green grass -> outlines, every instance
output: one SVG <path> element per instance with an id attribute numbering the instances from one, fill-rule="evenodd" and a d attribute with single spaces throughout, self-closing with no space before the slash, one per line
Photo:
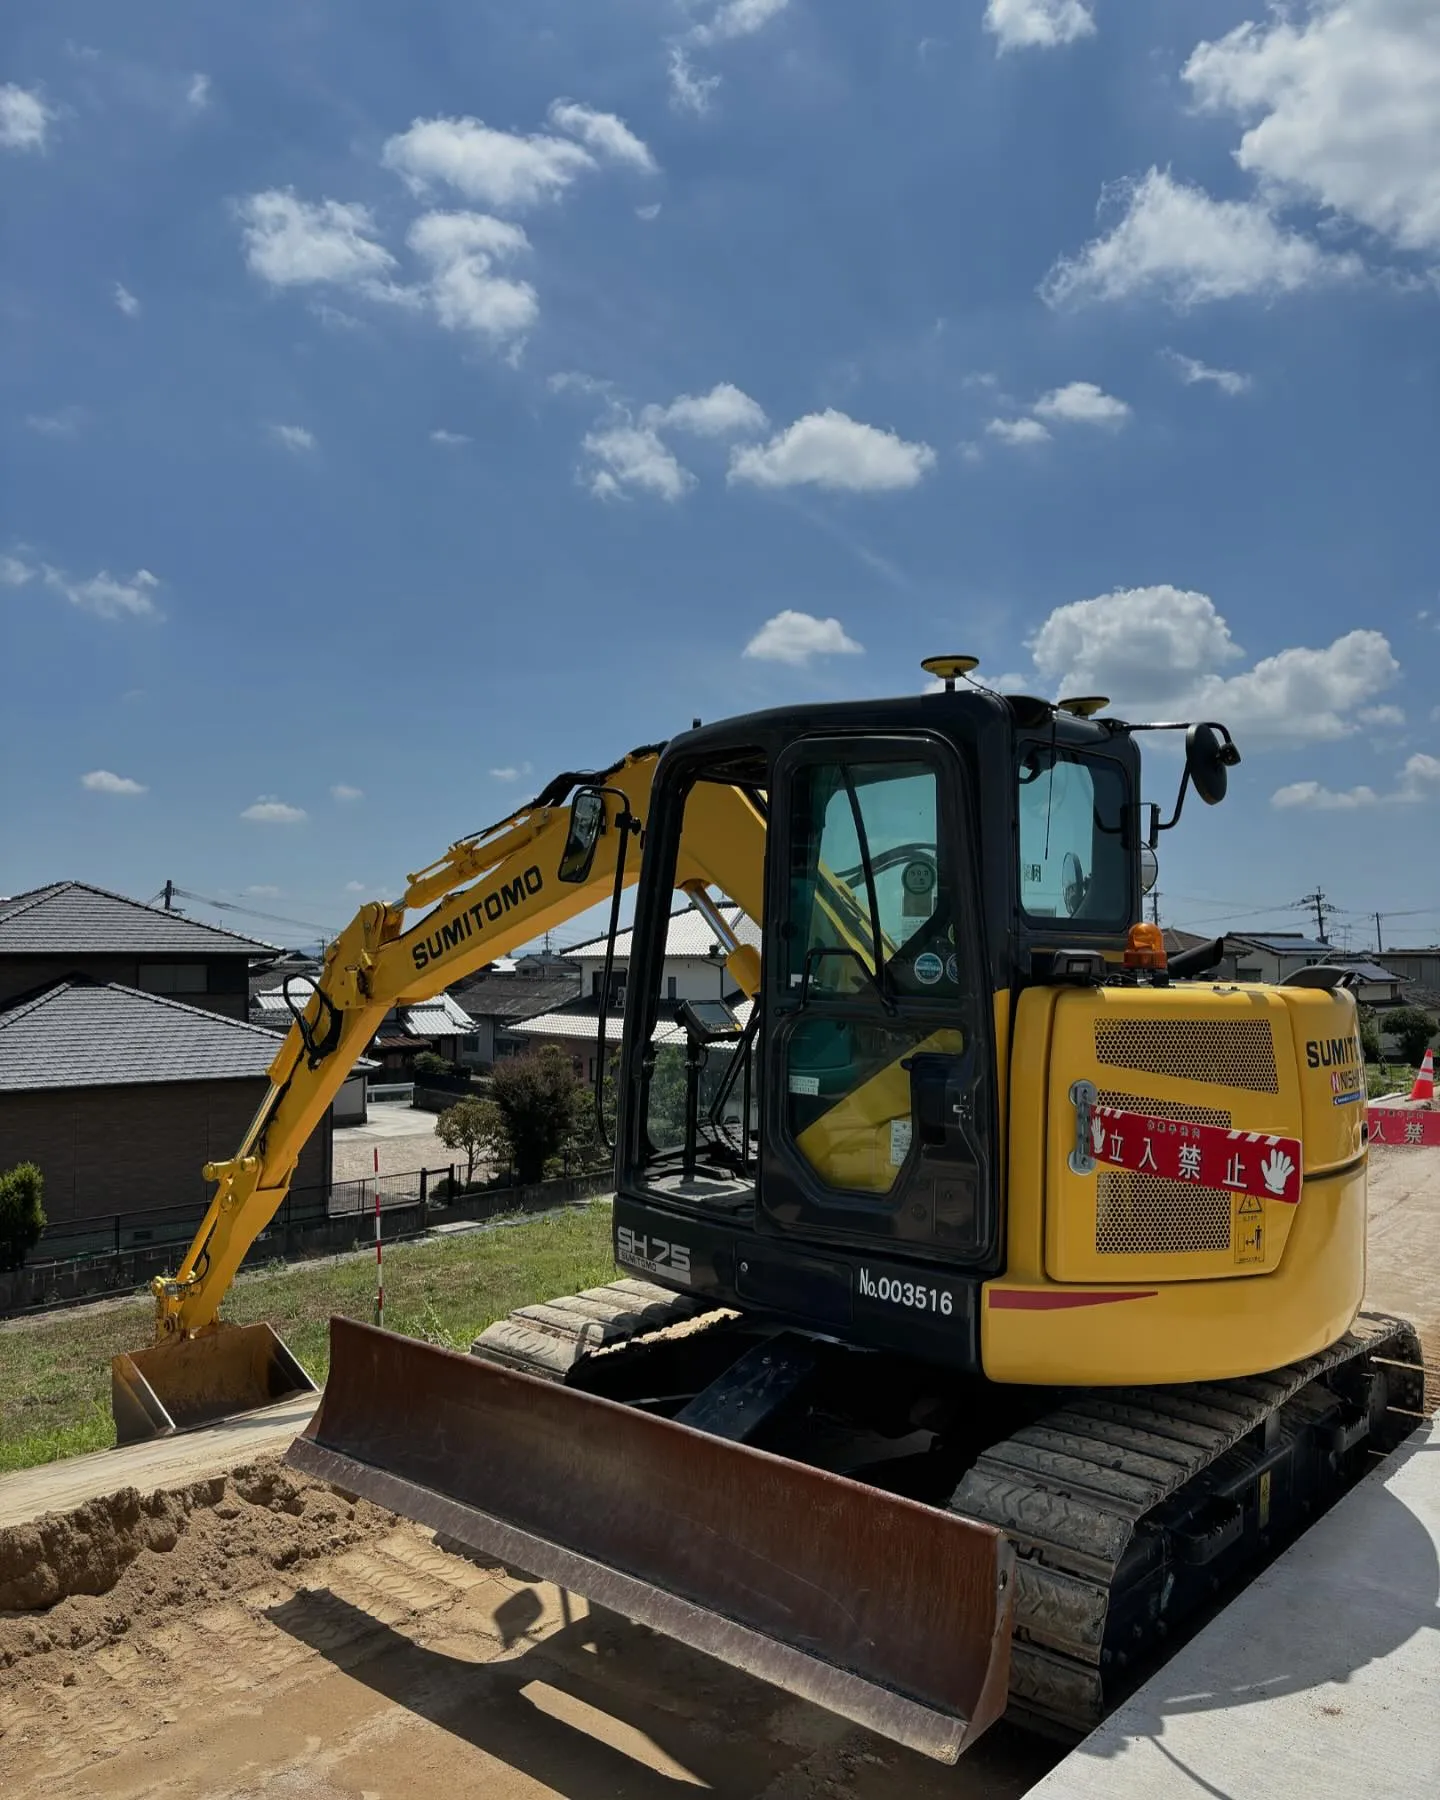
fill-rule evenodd
<path id="1" fill-rule="evenodd" d="M 388 1248 L 384 1260 L 387 1329 L 465 1350 L 477 1332 L 520 1305 L 614 1280 L 608 1204 L 599 1204 L 486 1230 Z M 111 1356 L 150 1343 L 154 1311 L 147 1297 L 121 1303 L 105 1303 L 14 1322 L 0 1330 L 0 1473 L 114 1444 L 109 1405 Z M 314 1378 L 322 1382 L 328 1367 L 327 1321 L 333 1313 L 373 1322 L 375 1270 L 371 1255 L 267 1266 L 240 1277 L 227 1300 L 223 1316 L 239 1324 L 268 1320 Z"/>

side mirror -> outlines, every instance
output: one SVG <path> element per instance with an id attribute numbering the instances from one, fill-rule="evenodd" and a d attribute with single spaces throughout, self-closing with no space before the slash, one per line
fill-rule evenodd
<path id="1" fill-rule="evenodd" d="M 1140 846 L 1140 868 L 1142 893 L 1148 895 L 1154 887 L 1158 878 L 1159 869 L 1158 858 L 1154 848 L 1146 842 Z"/>
<path id="2" fill-rule="evenodd" d="M 580 788 L 571 803 L 569 829 L 557 872 L 559 881 L 575 884 L 582 882 L 590 875 L 599 840 L 606 826 L 604 797 L 596 788 Z"/>
<path id="3" fill-rule="evenodd" d="M 1240 755 L 1228 731 L 1223 725 L 1207 722 L 1190 725 L 1186 737 L 1186 770 L 1191 783 L 1202 802 L 1208 805 L 1218 804 L 1226 795 L 1228 783 L 1228 769 L 1240 763 Z"/>

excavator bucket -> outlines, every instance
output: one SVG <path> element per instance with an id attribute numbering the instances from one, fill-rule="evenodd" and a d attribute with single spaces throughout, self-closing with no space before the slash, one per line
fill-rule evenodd
<path id="1" fill-rule="evenodd" d="M 335 1317 L 331 1322 L 331 1368 L 319 1413 L 286 1454 L 291 1465 L 699 1649 L 943 1762 L 952 1762 L 1006 1708 L 1014 1550 L 995 1529 L 739 1443 L 471 1357 Z"/>
<path id="2" fill-rule="evenodd" d="M 118 1444 L 124 1445 L 209 1424 L 230 1416 L 259 1409 L 317 1389 L 315 1384 L 268 1323 L 240 1326 L 220 1323 L 191 1338 L 176 1338 L 143 1350 L 112 1358 L 112 1408 Z"/>

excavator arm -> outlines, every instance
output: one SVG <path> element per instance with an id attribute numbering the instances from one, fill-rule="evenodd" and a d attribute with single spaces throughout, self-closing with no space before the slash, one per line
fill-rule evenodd
<path id="1" fill-rule="evenodd" d="M 659 748 L 646 748 L 600 773 L 561 775 L 533 802 L 487 831 L 455 842 L 437 862 L 410 876 L 401 901 L 365 904 L 329 948 L 321 974 L 268 1070 L 269 1088 L 235 1155 L 204 1170 L 217 1190 L 176 1275 L 155 1278 L 156 1347 L 115 1359 L 112 1392 L 120 1441 L 216 1418 L 312 1384 L 268 1327 L 221 1327 L 218 1310 L 245 1256 L 285 1199 L 300 1153 L 390 1009 L 432 997 L 509 950 L 567 922 L 639 876 L 640 845 Z M 765 828 L 761 814 L 740 789 L 706 782 L 695 789 L 688 803 L 675 883 L 712 914 L 708 891 L 720 888 L 757 921 L 761 918 Z M 733 941 L 727 961 L 738 984 L 753 994 L 758 983 L 758 955 Z M 590 841 L 576 852 L 569 794 L 578 789 L 590 797 Z"/>

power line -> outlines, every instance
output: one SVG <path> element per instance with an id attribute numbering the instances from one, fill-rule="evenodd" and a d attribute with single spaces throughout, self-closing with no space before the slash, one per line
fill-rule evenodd
<path id="1" fill-rule="evenodd" d="M 338 935 L 334 926 L 324 926 L 272 913 L 237 903 L 218 900 L 181 888 L 177 885 L 167 883 L 167 887 L 174 896 L 198 902 L 219 911 L 240 914 L 274 923 L 284 924 L 315 933 L 327 939 Z"/>

